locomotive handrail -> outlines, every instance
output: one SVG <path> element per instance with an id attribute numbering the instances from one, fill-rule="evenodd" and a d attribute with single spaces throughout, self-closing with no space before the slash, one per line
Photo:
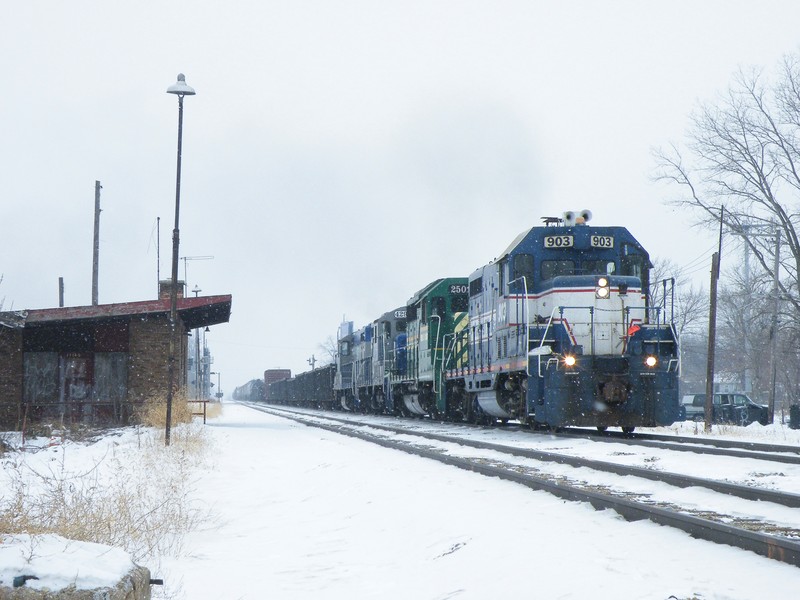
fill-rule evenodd
<path id="1" fill-rule="evenodd" d="M 552 323 L 556 310 L 559 310 L 559 307 L 554 307 L 548 320 L 539 345 L 540 352 L 547 337 L 547 333 Z M 541 371 L 542 355 L 541 352 L 537 355 L 538 360 L 538 377 L 543 377 Z M 530 373 L 529 369 L 530 365 L 530 361 L 526 359 L 526 375 L 530 377 Z M 526 358 L 531 351 L 526 344 Z M 530 325 L 528 325 L 526 329 L 530 330 Z"/>
<path id="2" fill-rule="evenodd" d="M 438 380 L 443 369 L 440 369 L 439 375 L 437 378 L 436 367 L 437 352 L 440 348 L 439 343 L 439 335 L 441 331 L 441 317 L 438 315 L 431 315 L 431 319 L 437 319 L 437 328 L 433 353 L 432 368 L 433 366 L 433 392 L 438 393 L 437 384 L 439 389 L 441 388 L 441 384 Z"/>
<path id="3" fill-rule="evenodd" d="M 524 346 L 526 353 L 530 350 L 530 325 L 528 317 L 528 298 L 527 279 L 524 275 L 508 282 L 509 291 L 513 283 L 521 280 L 523 285 L 523 294 L 524 298 L 522 308 L 522 319 L 518 318 L 520 317 L 518 310 L 516 315 L 517 329 L 517 348 L 520 344 L 519 325 L 520 322 L 525 322 L 525 327 Z M 526 373 L 529 377 L 528 366 L 526 363 Z M 519 302 L 517 297 L 517 307 L 519 307 Z"/>

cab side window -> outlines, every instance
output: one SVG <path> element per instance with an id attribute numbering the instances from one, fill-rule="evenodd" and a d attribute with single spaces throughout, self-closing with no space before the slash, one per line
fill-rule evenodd
<path id="1" fill-rule="evenodd" d="M 513 257 L 513 278 L 517 280 L 522 278 L 526 281 L 529 291 L 532 286 L 534 281 L 534 256 L 527 254 L 519 254 Z"/>

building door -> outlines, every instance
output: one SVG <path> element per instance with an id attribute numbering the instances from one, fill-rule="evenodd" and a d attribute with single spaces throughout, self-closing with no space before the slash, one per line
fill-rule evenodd
<path id="1" fill-rule="evenodd" d="M 62 356 L 61 383 L 61 390 L 65 415 L 70 421 L 81 421 L 84 417 L 91 418 L 92 365 L 92 353 L 69 353 Z"/>

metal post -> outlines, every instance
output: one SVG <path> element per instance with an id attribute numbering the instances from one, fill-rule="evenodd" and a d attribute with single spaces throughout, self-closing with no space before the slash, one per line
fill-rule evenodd
<path id="1" fill-rule="evenodd" d="M 175 218 L 173 236 L 171 286 L 170 295 L 168 381 L 165 435 L 165 444 L 169 447 L 173 396 L 177 386 L 176 381 L 176 350 L 178 329 L 177 324 L 177 299 L 179 247 L 179 224 L 182 142 L 183 100 L 185 95 L 195 95 L 195 90 L 186 84 L 184 75 L 180 73 L 177 79 L 177 83 L 168 88 L 166 92 L 178 95 L 178 131 Z"/>
<path id="2" fill-rule="evenodd" d="M 180 182 L 181 178 L 182 136 L 183 106 L 183 96 L 179 95 L 178 137 L 177 152 L 177 166 L 175 212 L 175 219 L 173 233 L 171 286 L 170 293 L 170 309 L 169 324 L 170 328 L 169 343 L 168 374 L 169 385 L 167 395 L 165 440 L 165 445 L 170 446 L 170 434 L 173 396 L 176 379 L 175 374 L 177 322 L 177 303 L 179 239 Z"/>
<path id="3" fill-rule="evenodd" d="M 102 187 L 100 181 L 95 180 L 95 200 L 94 223 L 93 263 L 92 286 L 92 305 L 97 306 L 99 302 L 98 286 L 99 274 L 99 241 L 100 209 L 100 191 Z"/>

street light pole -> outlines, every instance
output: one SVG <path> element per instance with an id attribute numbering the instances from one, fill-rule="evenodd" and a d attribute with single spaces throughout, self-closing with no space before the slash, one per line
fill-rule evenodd
<path id="1" fill-rule="evenodd" d="M 170 313 L 169 322 L 170 328 L 168 370 L 168 382 L 166 416 L 165 445 L 170 446 L 170 434 L 173 396 L 176 385 L 175 363 L 176 359 L 177 313 L 177 299 L 179 248 L 179 219 L 182 145 L 183 100 L 186 95 L 195 95 L 195 90 L 186 84 L 184 75 L 180 73 L 177 77 L 177 82 L 167 89 L 167 93 L 178 95 L 178 128 L 175 218 L 173 234 L 171 289 L 170 294 Z"/>
<path id="2" fill-rule="evenodd" d="M 221 384 L 220 381 L 220 372 L 210 372 L 210 375 L 216 375 L 217 377 L 217 393 L 216 391 L 215 396 L 220 402 L 222 398 Z"/>

